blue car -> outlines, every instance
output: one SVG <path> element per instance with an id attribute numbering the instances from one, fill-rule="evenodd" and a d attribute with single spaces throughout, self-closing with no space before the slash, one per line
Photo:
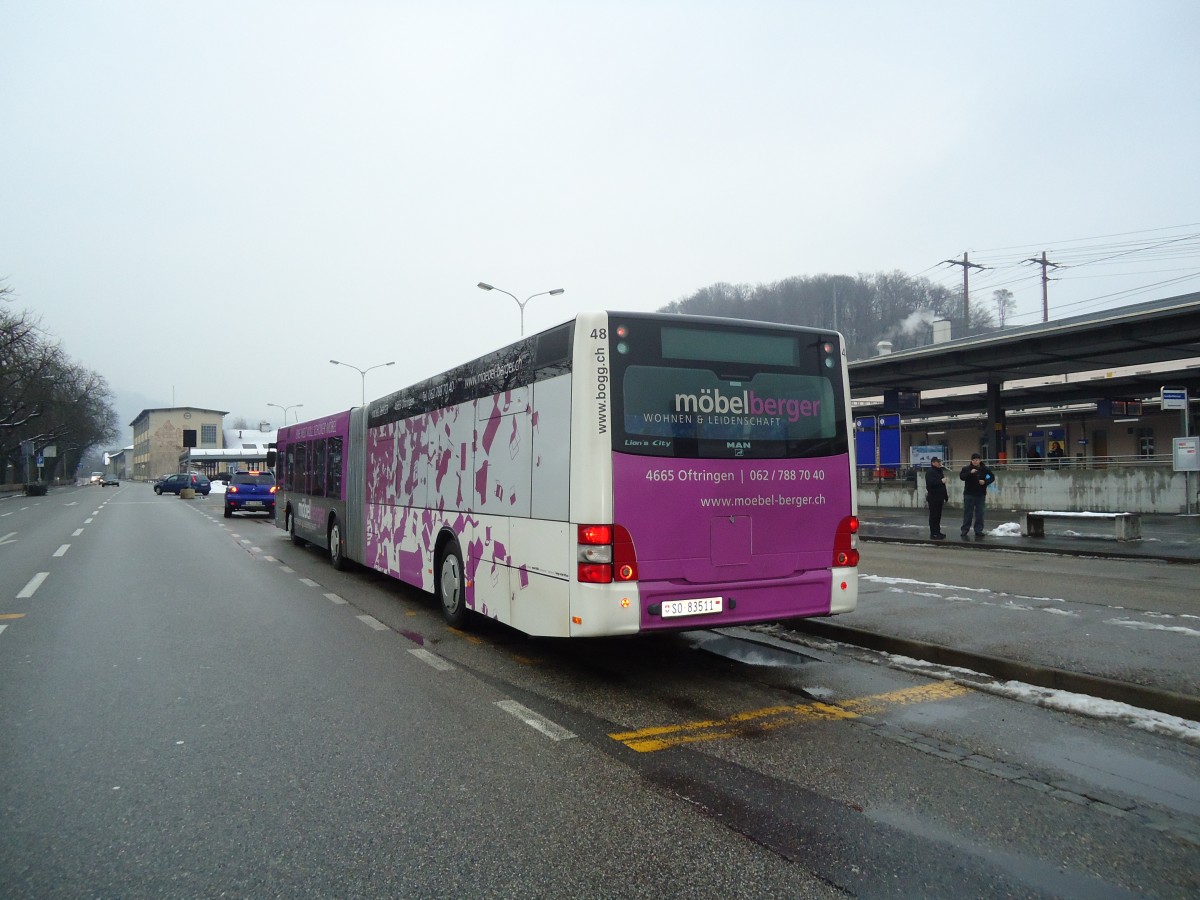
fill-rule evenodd
<path id="1" fill-rule="evenodd" d="M 184 488 L 191 488 L 203 496 L 207 496 L 211 489 L 211 483 L 206 476 L 196 473 L 177 473 L 165 476 L 157 481 L 153 488 L 156 494 L 160 495 L 167 493 L 178 495 Z"/>
<path id="2" fill-rule="evenodd" d="M 225 490 L 224 517 L 229 518 L 236 512 L 266 512 L 271 518 L 275 515 L 275 496 L 278 488 L 273 473 L 266 471 L 240 471 L 232 474 Z"/>

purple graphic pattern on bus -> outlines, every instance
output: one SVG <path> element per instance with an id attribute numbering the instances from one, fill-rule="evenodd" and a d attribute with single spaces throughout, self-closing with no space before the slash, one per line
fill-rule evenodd
<path id="1" fill-rule="evenodd" d="M 447 527 L 459 536 L 467 581 L 466 605 L 488 616 L 487 603 L 476 596 L 507 596 L 507 568 L 511 563 L 506 541 L 494 525 L 485 525 L 479 515 L 509 515 L 520 501 L 528 506 L 528 497 L 522 497 L 520 485 L 528 483 L 515 475 L 523 462 L 528 473 L 528 446 L 522 451 L 521 424 L 531 420 L 525 393 L 520 391 L 400 420 L 367 431 L 366 564 L 407 582 L 433 591 L 435 574 L 432 554 L 440 529 Z M 477 592 L 481 578 L 488 589 Z"/>

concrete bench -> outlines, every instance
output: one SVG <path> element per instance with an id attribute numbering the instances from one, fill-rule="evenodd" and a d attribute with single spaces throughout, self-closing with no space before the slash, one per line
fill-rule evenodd
<path id="1" fill-rule="evenodd" d="M 1090 521 L 1110 521 L 1114 523 L 1116 541 L 1141 540 L 1140 514 L 1123 512 L 1073 512 L 1038 510 L 1025 512 L 1025 524 L 1023 532 L 1026 536 L 1037 537 L 1045 537 L 1045 519 L 1062 519 L 1075 520 L 1081 524 Z"/>

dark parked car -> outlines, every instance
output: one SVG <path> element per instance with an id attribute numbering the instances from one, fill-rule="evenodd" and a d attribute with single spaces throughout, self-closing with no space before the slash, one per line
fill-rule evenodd
<path id="1" fill-rule="evenodd" d="M 103 478 L 100 482 L 101 486 L 119 486 L 120 482 L 116 475 L 107 474 L 101 477 Z"/>
<path id="2" fill-rule="evenodd" d="M 176 473 L 164 477 L 154 484 L 154 490 L 156 494 L 170 493 L 178 495 L 183 488 L 192 488 L 205 497 L 210 493 L 211 485 L 209 479 L 203 475 L 195 473 Z"/>
<path id="3" fill-rule="evenodd" d="M 271 472 L 241 471 L 232 474 L 225 493 L 224 516 L 229 519 L 235 511 L 267 512 L 269 516 L 274 516 L 277 485 Z"/>

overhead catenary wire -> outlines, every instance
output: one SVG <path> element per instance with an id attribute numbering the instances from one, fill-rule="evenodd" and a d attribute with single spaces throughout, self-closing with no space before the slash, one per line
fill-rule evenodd
<path id="1" fill-rule="evenodd" d="M 969 251 L 984 266 L 971 280 L 970 287 L 975 293 L 1012 287 L 1017 295 L 1018 309 L 1028 305 L 1038 284 L 1042 286 L 1039 305 L 1043 320 L 1049 317 L 1049 281 L 1077 283 L 1084 279 L 1106 278 L 1112 281 L 1166 274 L 1161 268 L 1149 269 L 1146 264 L 1195 260 L 1195 268 L 1170 270 L 1184 273 L 1175 278 L 1136 285 L 1102 295 L 1056 304 L 1056 312 L 1104 307 L 1117 297 L 1133 296 L 1200 278 L 1200 223 L 1184 224 L 1058 241 L 1039 242 L 1035 245 L 1017 245 Z M 955 270 L 934 271 L 956 260 L 944 260 L 926 269 L 930 281 L 949 289 L 957 279 Z M 1041 265 L 1044 252 L 1047 266 L 1043 272 L 1029 272 L 1030 261 Z M 1013 311 L 1007 320 L 1032 319 L 1033 313 Z M 1104 270 L 1097 273 L 1092 266 Z M 1052 263 L 1054 275 L 1049 274 Z"/>

